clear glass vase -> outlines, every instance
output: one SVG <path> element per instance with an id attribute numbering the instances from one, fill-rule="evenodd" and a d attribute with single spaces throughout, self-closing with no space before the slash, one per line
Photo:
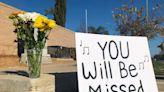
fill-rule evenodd
<path id="1" fill-rule="evenodd" d="M 28 67 L 28 73 L 30 78 L 39 78 L 40 77 L 41 69 L 42 54 L 42 49 L 27 49 L 27 53 Z"/>

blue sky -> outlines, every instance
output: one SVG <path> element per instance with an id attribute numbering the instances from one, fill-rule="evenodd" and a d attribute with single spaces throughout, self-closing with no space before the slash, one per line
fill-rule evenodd
<path id="1" fill-rule="evenodd" d="M 112 16 L 112 12 L 115 8 L 119 7 L 124 4 L 130 1 L 131 0 L 67 0 L 67 15 L 66 26 L 67 28 L 72 30 L 75 31 L 78 29 L 81 22 L 84 22 L 85 18 L 85 9 L 87 9 L 88 13 L 88 25 L 96 26 L 100 26 L 101 25 L 107 28 L 108 29 L 110 34 L 112 35 L 116 35 L 118 33 L 114 30 L 116 30 L 116 25 L 114 20 Z M 40 12 L 38 13 L 44 14 L 44 11 L 49 8 L 54 6 L 55 0 L 0 0 L 0 2 L 2 2 L 10 5 L 22 10 L 27 11 L 31 11 Z M 150 50 L 152 55 L 159 53 L 160 49 L 156 47 L 164 40 L 159 36 L 149 41 Z M 149 9 L 153 9 L 152 8 L 155 4 L 155 3 L 159 2 L 164 5 L 164 0 L 149 0 Z M 136 5 L 138 6 L 143 5 L 145 5 L 146 0 L 134 0 Z M 164 12 L 160 13 L 164 15 Z"/>

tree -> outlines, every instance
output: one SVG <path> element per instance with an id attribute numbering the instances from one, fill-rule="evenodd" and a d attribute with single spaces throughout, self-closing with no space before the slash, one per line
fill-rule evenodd
<path id="1" fill-rule="evenodd" d="M 148 16 L 145 14 L 144 7 L 139 8 L 134 6 L 133 2 L 135 1 L 131 0 L 130 4 L 124 5 L 122 7 L 118 8 L 115 9 L 117 10 L 115 10 L 113 15 L 116 21 L 117 25 L 118 25 L 117 30 L 120 34 L 120 35 L 133 36 L 147 36 L 149 40 L 150 39 L 156 36 L 156 34 L 163 31 L 163 29 L 161 25 L 163 21 L 161 19 L 162 17 L 157 16 L 157 12 L 160 8 L 160 6 L 158 3 L 156 6 L 152 11 L 150 15 L 151 16 Z"/>
<path id="2" fill-rule="evenodd" d="M 107 30 L 102 26 L 97 27 L 97 28 L 93 26 L 89 26 L 88 29 L 88 33 L 99 34 L 104 34 L 108 35 L 109 34 L 108 31 L 109 30 Z"/>
<path id="3" fill-rule="evenodd" d="M 104 34 L 108 35 L 109 33 L 107 29 L 105 27 L 101 26 L 97 27 L 97 28 L 93 26 L 88 26 L 88 33 L 99 34 Z M 80 32 L 86 33 L 86 26 L 84 21 L 81 21 L 81 22 L 77 31 Z"/>
<path id="4" fill-rule="evenodd" d="M 58 25 L 65 27 L 66 19 L 66 0 L 55 0 L 56 2 L 55 7 L 49 9 L 45 11 L 45 14 L 48 15 L 48 14 L 53 15 L 54 19 Z"/>

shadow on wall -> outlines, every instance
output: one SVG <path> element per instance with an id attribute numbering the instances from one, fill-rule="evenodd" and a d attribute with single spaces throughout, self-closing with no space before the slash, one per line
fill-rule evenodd
<path id="1" fill-rule="evenodd" d="M 17 52 L 19 57 L 20 57 L 22 56 L 20 55 L 24 53 L 24 42 L 20 39 L 18 39 L 18 43 L 15 39 L 15 42 L 17 42 L 18 50 Z"/>
<path id="2" fill-rule="evenodd" d="M 55 92 L 78 92 L 78 88 L 77 73 L 75 72 L 71 72 L 69 73 L 54 73 L 51 75 L 55 75 L 55 84 L 56 88 Z"/>

